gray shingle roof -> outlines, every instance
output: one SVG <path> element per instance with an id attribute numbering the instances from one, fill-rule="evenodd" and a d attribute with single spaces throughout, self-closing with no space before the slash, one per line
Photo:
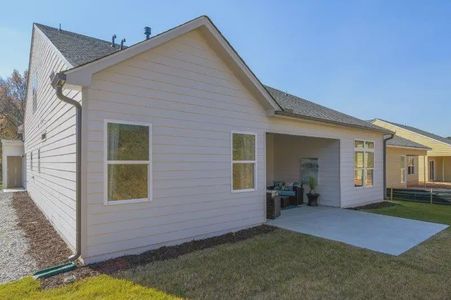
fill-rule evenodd
<path id="1" fill-rule="evenodd" d="M 417 128 L 410 126 L 384 120 L 380 119 L 380 120 L 394 125 L 408 130 L 419 134 L 436 140 L 440 141 L 449 145 L 451 145 L 451 140 L 441 136 L 437 135 L 433 133 L 427 132 Z"/>
<path id="2" fill-rule="evenodd" d="M 289 114 L 303 118 L 328 122 L 348 126 L 363 128 L 385 132 L 389 132 L 390 131 L 363 120 L 354 117 L 320 105 L 307 100 L 284 92 L 268 86 L 265 86 L 268 91 L 285 112 L 280 114 Z"/>
<path id="3" fill-rule="evenodd" d="M 95 38 L 79 34 L 55 28 L 40 24 L 35 24 L 49 39 L 67 60 L 74 66 L 78 66 L 89 62 L 118 51 L 120 46 L 112 47 L 111 42 L 109 42 Z"/>
<path id="4" fill-rule="evenodd" d="M 392 139 L 388 140 L 387 143 L 389 146 L 402 147 L 414 148 L 427 150 L 431 150 L 432 149 L 426 146 L 402 137 L 395 135 Z"/>
<path id="5" fill-rule="evenodd" d="M 61 53 L 74 67 L 88 63 L 113 53 L 119 50 L 119 46 L 113 48 L 110 42 L 71 32 L 55 28 L 40 24 L 35 24 L 50 40 Z M 294 96 L 268 86 L 264 86 L 270 94 L 279 105 L 283 111 L 278 113 L 282 115 L 289 115 L 302 118 L 348 126 L 379 131 L 387 133 L 390 131 L 370 123 L 314 103 L 299 97 Z"/>

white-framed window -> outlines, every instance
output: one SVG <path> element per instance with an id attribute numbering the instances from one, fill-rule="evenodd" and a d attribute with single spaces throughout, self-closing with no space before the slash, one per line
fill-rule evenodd
<path id="1" fill-rule="evenodd" d="M 36 111 L 37 109 L 38 95 L 37 97 L 38 92 L 38 88 L 37 75 L 35 72 L 32 76 L 31 80 L 32 98 L 32 107 L 33 115 Z"/>
<path id="2" fill-rule="evenodd" d="M 400 182 L 402 183 L 406 183 L 406 157 L 405 155 L 401 155 L 400 158 Z"/>
<path id="3" fill-rule="evenodd" d="M 257 136 L 255 133 L 245 132 L 239 132 L 233 131 L 231 135 L 232 161 L 232 192 L 248 192 L 256 190 L 256 176 L 257 172 L 256 157 L 256 144 Z"/>
<path id="4" fill-rule="evenodd" d="M 416 171 L 415 170 L 415 156 L 407 156 L 407 171 L 408 175 L 414 175 Z"/>
<path id="5" fill-rule="evenodd" d="M 110 120 L 105 120 L 104 134 L 105 146 L 104 154 L 105 160 L 104 164 L 105 184 L 104 190 L 105 198 L 105 204 L 137 203 L 147 201 L 152 199 L 152 152 L 151 146 L 152 128 L 151 124 L 134 122 Z"/>
<path id="6" fill-rule="evenodd" d="M 38 158 L 37 156 L 38 162 L 38 173 L 42 172 L 41 171 L 41 163 L 40 159 L 41 159 L 40 149 L 38 149 L 38 155 L 37 153 Z"/>
<path id="7" fill-rule="evenodd" d="M 354 183 L 355 187 L 362 187 L 364 186 L 369 187 L 373 186 L 374 182 L 374 141 L 358 140 L 354 140 Z"/>

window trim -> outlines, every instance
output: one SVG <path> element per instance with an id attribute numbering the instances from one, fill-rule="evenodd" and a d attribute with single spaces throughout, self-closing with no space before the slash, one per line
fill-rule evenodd
<path id="1" fill-rule="evenodd" d="M 411 155 L 406 155 L 407 161 L 406 159 L 407 169 L 407 175 L 416 175 L 416 168 L 415 157 L 417 156 Z M 409 160 L 413 161 L 411 166 L 409 166 Z M 410 168 L 412 169 L 412 173 L 409 173 Z"/>
<path id="2" fill-rule="evenodd" d="M 36 113 L 38 106 L 38 95 L 37 97 L 38 91 L 38 84 L 37 75 L 35 71 L 32 75 L 31 81 L 32 99 L 32 113 L 33 115 Z"/>
<path id="3" fill-rule="evenodd" d="M 232 193 L 253 192 L 257 190 L 257 133 L 253 132 L 245 131 L 238 131 L 232 130 L 230 136 L 230 141 L 231 149 L 230 147 L 231 157 L 231 190 Z M 250 160 L 234 161 L 233 156 L 233 136 L 234 134 L 238 134 L 253 135 L 255 138 L 254 150 L 255 156 L 254 160 Z M 237 163 L 253 163 L 254 165 L 254 188 L 250 189 L 243 189 L 235 190 L 233 187 L 233 166 Z"/>
<path id="4" fill-rule="evenodd" d="M 38 173 L 41 173 L 41 163 L 40 161 L 41 157 L 41 153 L 40 148 L 36 151 L 38 151 L 37 155 L 38 163 Z"/>
<path id="5" fill-rule="evenodd" d="M 153 190 L 152 169 L 153 165 L 152 156 L 152 124 L 145 122 L 130 121 L 113 119 L 104 119 L 104 156 L 103 160 L 104 178 L 104 205 L 108 206 L 113 205 L 132 204 L 136 203 L 151 202 L 153 198 Z M 134 160 L 118 161 L 116 160 L 112 161 L 108 161 L 108 123 L 131 125 L 143 126 L 147 126 L 149 131 L 149 156 L 148 161 Z M 108 200 L 108 164 L 148 164 L 148 198 L 122 200 Z"/>
<path id="6" fill-rule="evenodd" d="M 375 152 L 376 146 L 375 140 L 362 138 L 354 138 L 353 145 L 353 154 L 354 158 L 353 163 L 354 164 L 353 169 L 353 182 L 356 182 L 355 181 L 355 172 L 356 168 L 355 163 L 355 155 L 356 151 L 363 152 L 363 157 L 365 160 L 365 153 L 368 152 L 372 152 L 373 154 L 373 161 L 374 165 L 373 168 L 368 168 L 365 165 L 365 161 L 364 159 L 363 166 L 363 174 L 362 183 L 364 183 L 360 186 L 356 186 L 355 183 L 354 184 L 354 188 L 358 189 L 367 188 L 372 188 L 375 186 L 374 184 L 376 160 Z M 365 183 L 367 176 L 367 170 L 371 170 L 372 169 L 373 171 L 373 184 L 371 185 L 366 185 Z M 356 148 L 355 143 L 357 141 L 361 141 L 365 144 L 363 148 Z M 373 149 L 370 149 L 366 147 L 366 142 L 370 142 L 373 143 Z"/>

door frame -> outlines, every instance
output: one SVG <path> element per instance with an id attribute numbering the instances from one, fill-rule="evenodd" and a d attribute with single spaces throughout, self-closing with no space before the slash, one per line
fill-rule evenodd
<path id="1" fill-rule="evenodd" d="M 6 158 L 6 164 L 3 166 L 6 167 L 6 178 L 4 178 L 4 188 L 13 188 L 22 187 L 23 183 L 23 160 L 22 156 L 18 155 L 7 155 Z M 18 175 L 20 180 L 19 181 L 18 185 L 12 186 L 11 187 L 10 176 L 10 172 L 11 168 L 9 159 L 15 158 L 19 165 Z"/>

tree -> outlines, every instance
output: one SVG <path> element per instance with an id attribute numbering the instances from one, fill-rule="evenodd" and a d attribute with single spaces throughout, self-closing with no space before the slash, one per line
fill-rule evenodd
<path id="1" fill-rule="evenodd" d="M 22 75 L 18 70 L 14 70 L 9 78 L 4 79 L 0 77 L 0 138 L 6 138 L 13 139 L 19 137 L 18 131 L 18 127 L 23 124 L 25 112 L 27 82 L 28 72 L 24 71 Z"/>

